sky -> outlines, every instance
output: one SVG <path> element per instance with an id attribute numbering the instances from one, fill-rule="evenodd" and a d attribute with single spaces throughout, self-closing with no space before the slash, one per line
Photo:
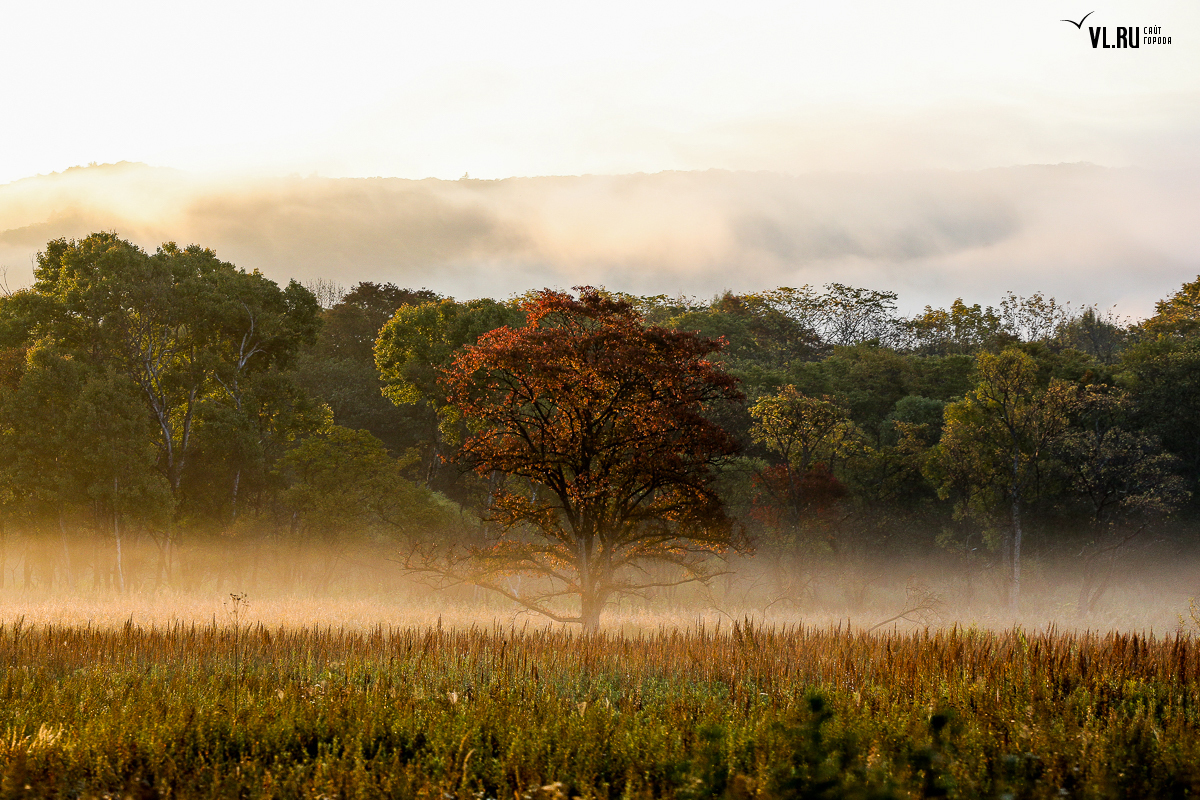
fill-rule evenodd
<path id="1" fill-rule="evenodd" d="M 1200 164 L 1200 5 L 1193 0 L 1125 2 L 1106 0 L 1045 0 L 1014 2 L 657 2 L 349 2 L 51 2 L 6 4 L 0 73 L 6 75 L 0 183 L 92 162 L 136 161 L 191 170 L 365 176 L 478 178 L 719 168 L 784 171 L 941 167 L 955 169 L 1082 161 L 1114 166 Z M 1160 25 L 1173 43 L 1127 50 L 1091 49 L 1086 28 L 1091 25 Z M 1093 11 L 1081 31 L 1059 18 L 1077 19 Z"/>
<path id="2" fill-rule="evenodd" d="M 0 72 L 6 76 L 0 107 L 0 187 L 81 165 L 132 162 L 187 172 L 189 186 L 219 184 L 235 196 L 237 183 L 295 176 L 490 179 L 716 170 L 761 171 L 789 176 L 913 174 L 940 170 L 970 172 L 1023 165 L 1085 162 L 1107 168 L 1146 170 L 1165 213 L 1195 199 L 1178 185 L 1200 167 L 1200 2 L 1045 0 L 998 3 L 958 2 L 560 2 L 213 2 L 189 5 L 119 0 L 103 4 L 76 2 L 10 3 L 4 10 Z M 545 249 L 517 264 L 504 248 L 449 262 L 427 261 L 428 279 L 462 295 L 483 284 L 492 292 L 508 285 L 480 277 L 511 266 L 512 282 L 568 273 L 577 256 L 547 268 Z M 21 207 L 10 191 L 9 216 L 0 215 L 0 256 L 18 273 L 28 265 L 11 231 L 45 223 L 42 233 L 61 233 L 82 199 Z M 1171 229 L 1154 292 L 1200 271 L 1200 242 Z M 848 267 L 848 273 L 903 289 L 920 281 L 919 264 L 879 253 Z M 1154 26 L 1173 43 L 1129 49 L 1092 48 L 1089 27 Z M 639 258 L 654 271 L 678 229 L 658 241 L 646 233 L 644 251 L 621 251 L 621 270 L 597 276 L 633 281 Z M 763 280 L 807 275 L 818 261 L 835 277 L 837 264 L 811 259 L 801 247 L 781 269 L 762 272 Z M 686 291 L 712 290 L 711 266 L 660 272 Z M 1076 228 L 1064 241 L 1044 236 L 1044 250 L 1019 265 L 1034 273 L 1085 230 Z M 1139 210 L 1118 249 L 1157 249 Z M 688 209 L 687 195 L 662 195 L 660 202 Z M 1119 196 L 1104 217 L 1122 226 Z M 1044 219 L 1060 219 L 1071 210 L 1054 207 Z M 724 254 L 724 263 L 751 264 L 740 256 Z M 608 214 L 614 201 L 606 197 L 596 208 Z M 976 252 L 961 268 L 985 262 Z M 777 213 L 803 213 L 784 203 Z"/>

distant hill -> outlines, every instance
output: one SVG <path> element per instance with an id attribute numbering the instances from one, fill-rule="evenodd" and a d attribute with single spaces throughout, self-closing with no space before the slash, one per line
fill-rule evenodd
<path id="1" fill-rule="evenodd" d="M 532 287 L 589 283 L 642 293 L 696 294 L 833 281 L 899 291 L 906 309 L 959 297 L 992 303 L 1005 291 L 1044 291 L 1079 302 L 1119 303 L 1126 313 L 1146 313 L 1151 303 L 1200 271 L 1200 175 L 1111 169 L 1088 165 L 1029 166 L 973 172 L 787 175 L 714 171 L 602 176 L 513 178 L 498 181 L 211 177 L 126 162 L 84 167 L 0 185 L 0 265 L 7 266 L 10 287 L 29 282 L 31 257 L 50 239 L 110 228 L 150 249 L 165 240 L 202 243 L 243 268 L 258 268 L 275 279 L 327 277 L 347 285 L 369 279 L 431 288 L 460 297 L 503 296 Z"/>

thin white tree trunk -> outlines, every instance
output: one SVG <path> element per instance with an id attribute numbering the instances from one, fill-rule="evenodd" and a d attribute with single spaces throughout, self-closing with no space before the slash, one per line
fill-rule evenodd
<path id="1" fill-rule="evenodd" d="M 70 554 L 63 516 L 63 512 L 60 509 L 58 519 L 64 555 L 65 565 L 65 573 L 68 590 L 74 585 L 71 563 Z"/>

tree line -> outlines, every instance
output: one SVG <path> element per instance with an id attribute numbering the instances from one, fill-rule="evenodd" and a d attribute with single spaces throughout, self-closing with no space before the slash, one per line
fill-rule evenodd
<path id="1" fill-rule="evenodd" d="M 442 582 L 482 585 L 553 617 L 595 625 L 607 600 L 712 577 L 715 555 L 736 551 L 804 561 L 936 554 L 978 564 L 1002 576 L 1008 603 L 1019 604 L 1023 562 L 1067 553 L 1084 566 L 1078 611 L 1095 609 L 1129 550 L 1152 538 L 1177 549 L 1189 546 L 1200 452 L 1200 277 L 1163 301 L 1147 320 L 1131 322 L 1091 307 L 1076 309 L 1039 294 L 899 315 L 896 295 L 837 284 L 697 298 L 637 297 L 592 288 L 461 302 L 432 292 L 364 282 L 343 293 L 328 283 L 284 286 L 222 261 L 209 249 L 165 244 L 151 254 L 109 232 L 78 240 L 54 240 L 37 257 L 33 286 L 0 299 L 0 579 L 43 585 L 56 579 L 77 587 L 200 586 L 218 579 L 222 566 L 189 562 L 186 544 L 199 541 L 349 544 L 362 543 L 403 555 L 398 566 Z M 149 543 L 155 560 L 132 571 L 123 554 L 130 542 Z M 338 578 L 333 560 L 306 577 L 326 590 Z M 60 540 L 64 546 L 37 561 L 22 543 Z M 75 531 L 91 532 L 90 554 L 67 542 Z"/>

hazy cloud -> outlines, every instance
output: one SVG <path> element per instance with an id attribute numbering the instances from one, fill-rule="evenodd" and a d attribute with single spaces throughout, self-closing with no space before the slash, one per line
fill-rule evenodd
<path id="1" fill-rule="evenodd" d="M 75 169 L 0 186 L 0 264 L 8 266 L 10 286 L 30 280 L 30 257 L 50 239 L 110 228 L 150 249 L 165 240 L 202 243 L 243 268 L 258 268 L 275 279 L 329 277 L 348 285 L 360 280 L 392 281 L 460 296 L 505 295 L 544 285 L 600 284 L 633 292 L 707 295 L 725 288 L 743 290 L 834 281 L 900 292 L 904 309 L 947 303 L 960 295 L 971 301 L 994 302 L 1004 291 L 1045 291 L 1078 302 L 1117 303 L 1125 313 L 1139 314 L 1200 270 L 1200 234 L 1193 229 L 1200 207 L 1198 173 L 1111 169 L 1083 165 L 1036 166 L 971 172 L 925 171 L 866 174 L 830 173 L 792 177 L 766 172 L 671 172 L 648 175 L 518 178 L 497 181 L 303 178 L 221 179 L 131 164 Z"/>

